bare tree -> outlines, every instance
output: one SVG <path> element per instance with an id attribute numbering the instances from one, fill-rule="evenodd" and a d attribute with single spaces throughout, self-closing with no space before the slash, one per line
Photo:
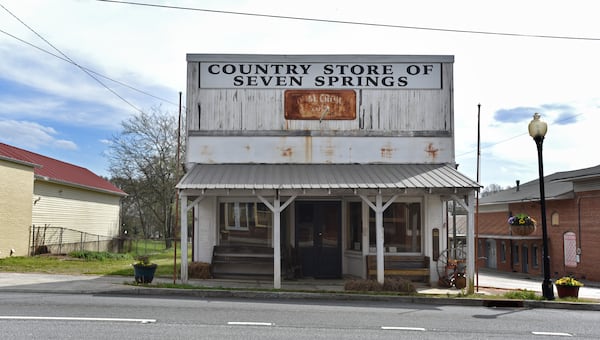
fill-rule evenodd
<path id="1" fill-rule="evenodd" d="M 122 122 L 122 132 L 112 137 L 109 149 L 109 170 L 115 183 L 120 184 L 121 188 L 129 194 L 124 203 L 126 218 L 135 226 L 139 226 L 141 230 L 131 230 L 143 233 L 146 238 L 158 231 L 166 239 L 168 248 L 174 235 L 173 225 L 174 217 L 174 203 L 177 198 L 175 190 L 177 169 L 178 125 L 178 116 L 164 112 L 159 108 L 154 108 L 147 112 L 142 112 Z"/>
<path id="2" fill-rule="evenodd" d="M 490 184 L 484 188 L 481 194 L 483 198 L 484 197 L 490 195 L 494 193 L 502 191 L 506 189 L 508 189 L 508 187 L 504 188 L 500 185 L 496 184 Z"/>

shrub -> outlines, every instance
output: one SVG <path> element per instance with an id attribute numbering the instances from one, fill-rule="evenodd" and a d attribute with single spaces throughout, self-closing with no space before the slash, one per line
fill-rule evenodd
<path id="1" fill-rule="evenodd" d="M 505 293 L 504 296 L 505 297 L 509 299 L 528 300 L 540 300 L 544 297 L 542 297 L 538 295 L 533 291 L 527 290 L 516 290 L 514 291 L 510 291 Z"/>
<path id="2" fill-rule="evenodd" d="M 365 291 L 383 292 L 381 291 L 390 292 L 413 293 L 417 292 L 414 286 L 411 281 L 405 279 L 399 278 L 385 278 L 383 285 L 375 280 L 367 279 L 356 279 L 347 281 L 344 286 L 344 289 L 348 291 Z"/>
<path id="3" fill-rule="evenodd" d="M 416 289 L 410 280 L 400 278 L 395 279 L 384 279 L 383 290 L 385 291 L 389 291 L 409 293 L 415 293 Z"/>
<path id="4" fill-rule="evenodd" d="M 188 266 L 188 274 L 190 278 L 203 279 L 209 279 L 211 278 L 210 269 L 210 265 L 209 263 L 199 262 L 191 262 Z"/>
<path id="5" fill-rule="evenodd" d="M 74 251 L 69 253 L 69 257 L 82 259 L 86 261 L 93 261 L 116 260 L 127 259 L 131 257 L 126 254 L 121 254 L 106 252 L 81 251 L 80 251 Z"/>

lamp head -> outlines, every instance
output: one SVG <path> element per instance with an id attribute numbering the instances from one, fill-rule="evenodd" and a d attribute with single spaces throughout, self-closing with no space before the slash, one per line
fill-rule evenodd
<path id="1" fill-rule="evenodd" d="M 539 113 L 535 113 L 532 120 L 531 121 L 528 126 L 530 136 L 534 138 L 544 138 L 546 134 L 547 130 L 547 125 L 544 121 L 540 120 L 540 115 Z"/>

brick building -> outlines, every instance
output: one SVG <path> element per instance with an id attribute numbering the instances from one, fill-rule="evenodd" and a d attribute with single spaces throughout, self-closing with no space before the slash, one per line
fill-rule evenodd
<path id="1" fill-rule="evenodd" d="M 591 168 L 555 173 L 544 178 L 546 198 L 547 224 L 550 265 L 550 273 L 552 278 L 568 275 L 587 280 L 600 281 L 600 268 L 596 265 L 600 259 L 600 167 L 596 166 Z M 542 275 L 543 268 L 542 253 L 542 234 L 540 208 L 539 181 L 534 180 L 480 199 L 479 213 L 478 244 L 477 248 L 480 268 L 489 268 L 504 271 L 527 273 Z M 521 213 L 526 214 L 538 221 L 536 230 L 531 235 L 523 236 L 514 234 L 508 224 L 508 218 Z"/>

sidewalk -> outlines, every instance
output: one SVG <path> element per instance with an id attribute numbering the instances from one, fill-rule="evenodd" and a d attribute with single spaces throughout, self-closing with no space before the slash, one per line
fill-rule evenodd
<path id="1" fill-rule="evenodd" d="M 542 286 L 543 277 L 531 276 L 527 274 L 494 272 L 485 270 L 479 272 L 479 287 L 483 289 L 488 288 L 500 288 L 509 290 L 524 289 L 535 291 L 541 294 L 542 290 L 541 284 Z M 583 281 L 584 286 L 579 289 L 579 298 L 596 300 L 600 304 L 600 283 Z M 554 289 L 556 297 L 556 289 Z"/>
<path id="2" fill-rule="evenodd" d="M 418 296 L 401 296 L 344 294 L 344 280 L 324 280 L 306 279 L 294 281 L 283 280 L 281 292 L 273 290 L 273 281 L 243 280 L 189 280 L 188 285 L 199 287 L 196 289 L 153 288 L 133 285 L 133 278 L 117 276 L 64 275 L 25 273 L 1 273 L 0 274 L 0 292 L 81 294 L 143 295 L 170 296 L 259 298 L 321 299 L 388 300 L 421 303 L 484 305 L 486 295 L 502 295 L 505 291 L 525 289 L 541 293 L 541 278 L 509 273 L 480 272 L 478 276 L 478 292 L 482 296 L 475 298 L 461 298 L 451 297 L 461 293 L 461 290 L 422 286 L 418 287 Z M 600 286 L 594 283 L 587 283 L 580 289 L 579 297 L 588 300 L 584 303 L 575 303 L 551 301 L 532 301 L 517 305 L 532 308 L 548 308 L 600 310 Z M 156 277 L 153 283 L 173 283 L 173 278 Z"/>

